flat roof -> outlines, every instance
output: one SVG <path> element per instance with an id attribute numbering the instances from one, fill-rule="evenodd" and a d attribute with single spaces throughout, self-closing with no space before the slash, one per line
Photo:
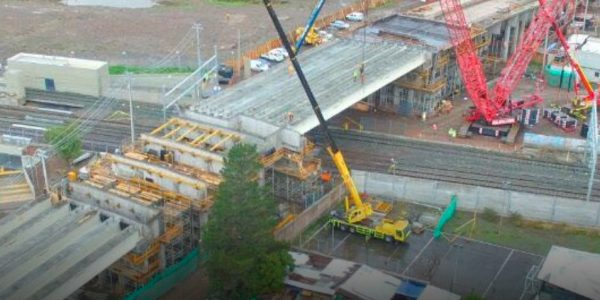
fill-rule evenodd
<path id="1" fill-rule="evenodd" d="M 600 254 L 587 252 L 556 246 L 552 246 L 538 274 L 538 278 L 553 285 L 591 299 L 600 299 L 600 289 L 597 288 L 600 286 Z"/>
<path id="2" fill-rule="evenodd" d="M 581 46 L 580 51 L 583 52 L 596 54 L 600 54 L 600 38 L 592 37 L 588 37 L 583 45 Z"/>
<path id="3" fill-rule="evenodd" d="M 534 0 L 461 0 L 468 23 L 477 23 L 484 27 L 491 26 L 514 15 L 535 7 L 539 6 L 538 1 Z M 408 13 L 412 15 L 418 16 L 429 19 L 443 20 L 443 14 L 438 0 L 430 4 L 412 9 Z"/>
<path id="4" fill-rule="evenodd" d="M 349 277 L 344 283 L 339 286 L 339 289 L 347 293 L 363 299 L 375 300 L 384 299 L 392 299 L 394 296 L 398 287 L 402 283 L 401 279 L 395 277 L 365 265 L 363 265 Z"/>
<path id="5" fill-rule="evenodd" d="M 450 292 L 436 287 L 430 284 L 428 285 L 427 285 L 423 291 L 419 296 L 418 300 L 459 300 L 462 298 L 458 295 Z"/>
<path id="6" fill-rule="evenodd" d="M 54 56 L 26 53 L 19 53 L 12 57 L 7 60 L 9 67 L 11 62 L 26 63 L 44 65 L 62 67 L 67 67 L 84 69 L 95 70 L 99 69 L 108 64 L 104 61 L 91 60 L 74 58 L 70 57 Z"/>
<path id="7" fill-rule="evenodd" d="M 393 15 L 374 22 L 375 23 L 371 26 L 381 33 L 385 33 L 415 40 L 424 45 L 438 49 L 446 49 L 452 47 L 448 31 L 445 23 L 437 21 L 407 16 L 397 15 Z"/>

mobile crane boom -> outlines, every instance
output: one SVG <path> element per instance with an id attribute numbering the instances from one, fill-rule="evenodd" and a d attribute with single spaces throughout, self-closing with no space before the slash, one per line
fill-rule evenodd
<path id="1" fill-rule="evenodd" d="M 569 52 L 570 48 L 567 40 L 563 34 L 560 27 L 555 19 L 552 14 L 544 10 L 546 19 L 550 22 L 555 31 L 560 42 L 563 47 L 567 58 L 570 64 L 576 71 L 584 87 L 588 94 L 584 101 L 590 102 L 594 100 L 595 94 L 591 85 L 589 81 L 582 68 L 575 58 Z M 540 9 L 542 9 L 545 0 L 539 0 L 540 4 Z"/>
<path id="2" fill-rule="evenodd" d="M 306 37 L 312 28 L 320 12 L 326 1 L 327 0 L 319 0 L 318 4 L 316 5 L 311 14 L 301 36 L 298 40 L 296 44 L 296 51 L 298 54 L 300 50 L 305 41 Z"/>
<path id="3" fill-rule="evenodd" d="M 343 157 L 342 153 L 335 142 L 329 130 L 325 119 L 310 87 L 305 77 L 301 67 L 297 60 L 296 54 L 293 50 L 289 41 L 269 0 L 263 0 L 264 4 L 280 38 L 284 47 L 289 54 L 290 59 L 298 77 L 307 96 L 314 112 L 319 122 L 320 129 L 323 133 L 327 142 L 327 150 L 331 156 L 333 161 L 337 168 L 348 192 L 353 205 L 351 208 L 347 208 L 346 215 L 348 222 L 353 223 L 359 222 L 369 217 L 374 212 L 370 203 L 362 201 L 358 191 Z"/>

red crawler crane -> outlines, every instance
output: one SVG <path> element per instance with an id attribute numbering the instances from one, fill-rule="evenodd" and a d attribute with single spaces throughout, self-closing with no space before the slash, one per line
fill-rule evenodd
<path id="1" fill-rule="evenodd" d="M 471 122 L 483 119 L 490 125 L 503 125 L 515 123 L 515 118 L 511 116 L 511 110 L 516 109 L 530 107 L 542 101 L 541 97 L 534 95 L 526 101 L 521 101 L 507 105 L 510 94 L 518 84 L 535 52 L 541 44 L 547 32 L 552 25 L 547 16 L 559 16 L 568 0 L 540 0 L 540 9 L 525 32 L 517 47 L 517 51 L 508 59 L 507 64 L 502 71 L 495 87 L 491 93 L 488 91 L 486 78 L 482 66 L 471 38 L 471 31 L 466 19 L 460 0 L 439 0 L 443 12 L 452 43 L 455 49 L 458 64 L 465 88 L 476 107 L 466 119 Z"/>

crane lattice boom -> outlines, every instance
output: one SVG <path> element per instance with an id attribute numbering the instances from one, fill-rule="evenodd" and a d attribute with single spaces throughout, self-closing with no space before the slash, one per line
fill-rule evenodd
<path id="1" fill-rule="evenodd" d="M 477 108 L 469 117 L 469 121 L 475 121 L 483 117 L 489 124 L 498 125 L 514 122 L 513 117 L 506 118 L 507 112 L 512 109 L 530 106 L 541 101 L 540 97 L 536 95 L 529 101 L 506 107 L 506 103 L 511 93 L 516 87 L 523 76 L 531 59 L 540 45 L 549 29 L 552 25 L 546 15 L 559 16 L 568 0 L 540 0 L 540 9 L 527 29 L 519 43 L 516 51 L 508 60 L 506 66 L 503 70 L 492 93 L 488 92 L 486 79 L 483 69 L 472 40 L 470 27 L 465 16 L 460 0 L 439 0 L 450 36 L 452 44 L 455 49 L 458 64 L 465 89 Z"/>

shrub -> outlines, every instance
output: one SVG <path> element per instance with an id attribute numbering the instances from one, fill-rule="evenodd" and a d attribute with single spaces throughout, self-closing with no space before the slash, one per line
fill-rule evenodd
<path id="1" fill-rule="evenodd" d="M 483 219 L 489 222 L 495 222 L 499 221 L 500 217 L 498 213 L 494 210 L 490 208 L 484 208 L 482 215 L 482 219 Z"/>
<path id="2" fill-rule="evenodd" d="M 520 225 L 522 223 L 523 219 L 522 215 L 517 212 L 511 212 L 510 217 L 509 215 L 509 220 L 512 224 L 516 225 Z"/>

